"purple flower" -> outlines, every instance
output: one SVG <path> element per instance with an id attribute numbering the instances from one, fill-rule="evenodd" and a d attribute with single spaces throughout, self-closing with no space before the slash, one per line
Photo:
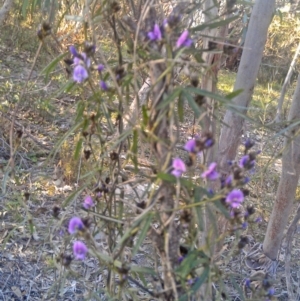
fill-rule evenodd
<path id="1" fill-rule="evenodd" d="M 214 143 L 214 140 L 212 139 L 207 139 L 205 143 L 205 147 L 207 148 L 211 147 Z"/>
<path id="2" fill-rule="evenodd" d="M 248 150 L 254 146 L 255 142 L 250 139 L 248 139 L 246 140 L 244 145 L 247 150 Z"/>
<path id="3" fill-rule="evenodd" d="M 251 284 L 251 283 L 250 279 L 246 278 L 248 279 L 245 279 L 245 286 L 249 288 L 250 288 Z"/>
<path id="4" fill-rule="evenodd" d="M 73 245 L 73 251 L 74 255 L 77 260 L 84 260 L 86 256 L 88 250 L 86 246 L 83 242 L 79 241 L 75 241 Z"/>
<path id="5" fill-rule="evenodd" d="M 80 65 L 85 65 L 85 67 L 89 68 L 91 65 L 91 60 L 87 57 L 86 53 L 80 53 L 82 54 L 78 54 L 77 57 L 74 57 L 74 64 L 75 66 Z"/>
<path id="6" fill-rule="evenodd" d="M 104 65 L 100 64 L 97 66 L 97 70 L 100 72 L 102 72 L 104 69 Z"/>
<path id="7" fill-rule="evenodd" d="M 102 90 L 107 91 L 108 89 L 108 87 L 105 81 L 101 80 L 100 82 L 100 86 Z"/>
<path id="8" fill-rule="evenodd" d="M 217 163 L 213 162 L 209 165 L 209 166 L 207 170 L 206 171 L 202 173 L 201 177 L 204 178 L 206 178 L 213 181 L 214 180 L 218 179 L 219 177 L 219 173 L 215 170 L 217 165 Z"/>
<path id="9" fill-rule="evenodd" d="M 176 43 L 176 47 L 179 48 L 184 46 L 185 47 L 190 47 L 192 45 L 193 41 L 189 38 L 189 34 L 188 30 L 184 30 L 178 39 Z"/>
<path id="10" fill-rule="evenodd" d="M 242 229 L 245 229 L 243 230 L 247 229 L 248 225 L 248 224 L 249 223 L 245 222 L 243 223 L 242 224 Z"/>
<path id="11" fill-rule="evenodd" d="M 233 189 L 227 196 L 225 202 L 231 206 L 231 208 L 237 208 L 242 203 L 244 199 L 244 195 L 242 191 L 237 189 Z"/>
<path id="12" fill-rule="evenodd" d="M 242 157 L 239 163 L 239 166 L 242 168 L 248 169 L 252 169 L 254 166 L 255 165 L 255 161 L 250 159 L 249 155 L 246 155 Z"/>
<path id="13" fill-rule="evenodd" d="M 194 153 L 196 152 L 196 140 L 194 139 L 190 139 L 192 140 L 187 141 L 184 147 L 185 150 L 189 152 Z"/>
<path id="14" fill-rule="evenodd" d="M 162 39 L 162 35 L 159 25 L 155 24 L 153 30 L 153 31 L 148 32 L 148 38 L 152 41 L 157 41 Z"/>
<path id="15" fill-rule="evenodd" d="M 83 206 L 85 209 L 89 209 L 94 206 L 94 203 L 92 197 L 88 195 L 88 196 L 85 197 L 84 201 Z"/>
<path id="16" fill-rule="evenodd" d="M 84 229 L 84 225 L 82 221 L 79 217 L 73 217 L 69 222 L 68 230 L 70 234 L 74 234 L 75 233 L 79 230 L 83 230 Z"/>
<path id="17" fill-rule="evenodd" d="M 171 172 L 175 177 L 179 178 L 182 174 L 182 173 L 186 172 L 186 167 L 184 162 L 179 158 L 175 158 L 172 163 L 173 171 Z"/>
<path id="18" fill-rule="evenodd" d="M 79 56 L 79 55 L 74 45 L 71 45 L 69 48 L 70 53 L 75 57 Z"/>
<path id="19" fill-rule="evenodd" d="M 87 70 L 81 65 L 76 65 L 78 66 L 75 66 L 73 73 L 73 80 L 78 83 L 81 83 L 87 79 L 89 75 L 88 74 Z"/>
<path id="20" fill-rule="evenodd" d="M 273 296 L 275 293 L 275 289 L 274 288 L 270 288 L 268 291 L 268 296 Z"/>
<path id="21" fill-rule="evenodd" d="M 261 223 L 262 222 L 262 218 L 261 217 L 257 217 L 255 221 L 253 222 L 257 223 Z"/>

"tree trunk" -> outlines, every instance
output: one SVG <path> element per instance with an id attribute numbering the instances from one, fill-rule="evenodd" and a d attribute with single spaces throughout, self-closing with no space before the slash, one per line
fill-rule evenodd
<path id="1" fill-rule="evenodd" d="M 233 103 L 238 107 L 237 109 L 243 114 L 247 113 L 247 108 L 251 100 L 257 75 L 261 61 L 266 40 L 268 28 L 275 8 L 275 0 L 257 0 L 254 5 L 250 20 L 249 26 L 241 59 L 234 88 L 234 90 L 243 89 L 243 92 L 234 99 Z M 220 170 L 224 173 L 227 173 L 229 168 L 228 161 L 235 159 L 237 149 L 240 143 L 240 138 L 242 133 L 244 118 L 230 110 L 227 110 L 223 121 L 224 125 L 221 132 L 219 143 L 218 161 Z"/>
<path id="2" fill-rule="evenodd" d="M 287 74 L 283 84 L 279 100 L 278 99 L 278 103 L 276 115 L 274 122 L 278 123 L 281 122 L 282 116 L 282 109 L 287 88 L 290 82 L 296 63 L 298 57 L 300 52 L 300 43 L 299 43 L 295 53 L 293 59 L 291 63 Z"/>
<path id="3" fill-rule="evenodd" d="M 1 9 L 0 10 L 0 27 L 4 22 L 4 21 L 8 15 L 13 5 L 14 1 L 15 0 L 5 0 L 5 1 Z"/>
<path id="4" fill-rule="evenodd" d="M 273 260 L 276 260 L 283 236 L 283 233 L 288 221 L 289 216 L 291 212 L 300 174 L 300 136 L 299 134 L 300 126 L 298 125 L 292 128 L 288 134 L 288 136 L 285 140 L 283 157 L 282 158 L 282 172 L 280 182 L 278 188 L 275 202 L 269 222 L 263 245 L 263 250 L 266 256 Z M 287 120 L 291 122 L 295 120 L 299 121 L 300 117 L 300 76 L 299 74 L 296 90 L 295 90 L 288 118 Z"/>

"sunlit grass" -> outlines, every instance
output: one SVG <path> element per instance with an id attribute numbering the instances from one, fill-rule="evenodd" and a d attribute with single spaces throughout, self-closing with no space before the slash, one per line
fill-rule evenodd
<path id="1" fill-rule="evenodd" d="M 249 108 L 248 112 L 249 116 L 253 118 L 258 119 L 263 122 L 268 122 L 272 120 L 275 116 L 277 104 L 278 100 L 280 96 L 282 85 L 277 82 L 261 83 L 257 81 Z M 219 72 L 217 88 L 219 93 L 223 94 L 227 94 L 233 91 L 233 89 L 236 77 L 236 73 L 226 70 L 222 70 Z M 286 111 L 292 97 L 293 91 L 295 87 L 295 83 L 292 83 L 288 89 L 285 97 L 285 101 L 283 109 Z"/>

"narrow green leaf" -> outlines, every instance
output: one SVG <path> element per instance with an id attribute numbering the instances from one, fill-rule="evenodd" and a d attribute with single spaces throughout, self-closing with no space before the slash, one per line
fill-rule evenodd
<path id="1" fill-rule="evenodd" d="M 182 122 L 183 122 L 184 116 L 184 98 L 182 94 L 182 93 L 179 94 L 178 103 L 178 111 L 179 121 Z"/>
<path id="2" fill-rule="evenodd" d="M 134 247 L 132 251 L 132 257 L 135 256 L 136 252 L 140 249 L 139 248 L 143 242 L 146 236 L 150 226 L 152 218 L 152 215 L 150 214 L 148 214 L 143 222 L 144 224 L 139 234 L 138 238 Z"/>
<path id="3" fill-rule="evenodd" d="M 182 90 L 182 88 L 180 87 L 178 87 L 174 89 L 173 93 L 172 93 L 169 95 L 164 99 L 163 100 L 157 107 L 157 109 L 162 109 L 167 106 L 179 96 Z"/>
<path id="4" fill-rule="evenodd" d="M 195 27 L 189 29 L 190 32 L 193 33 L 200 31 L 202 31 L 207 28 L 210 29 L 212 29 L 226 25 L 230 23 L 239 18 L 239 15 L 235 15 L 235 16 L 230 17 L 224 20 L 214 22 L 209 24 L 205 23 Z"/>
<path id="5" fill-rule="evenodd" d="M 138 153 L 137 154 L 138 150 L 138 131 L 135 129 L 133 132 L 133 141 L 131 149 L 132 154 L 131 156 L 133 164 L 134 164 L 135 170 L 137 173 L 138 167 L 138 163 L 137 159 Z"/>
<path id="6" fill-rule="evenodd" d="M 215 206 L 218 210 L 220 212 L 227 218 L 229 219 L 230 217 L 230 215 L 228 211 L 222 203 L 218 200 L 219 201 L 215 201 L 213 202 Z"/>
<path id="7" fill-rule="evenodd" d="M 176 181 L 175 175 L 174 177 L 173 175 L 160 172 L 157 174 L 157 178 L 158 178 L 164 181 L 173 183 L 177 182 Z"/>
<path id="8" fill-rule="evenodd" d="M 74 159 L 77 160 L 78 160 L 79 157 L 81 153 L 82 145 L 83 141 L 81 137 L 78 142 L 76 144 L 74 155 Z"/>
<path id="9" fill-rule="evenodd" d="M 227 100 L 228 99 L 230 100 L 236 97 L 242 93 L 243 91 L 243 89 L 240 89 L 236 90 L 230 93 L 225 96 Z"/>
<path id="10" fill-rule="evenodd" d="M 197 292 L 204 282 L 205 282 L 209 275 L 210 270 L 209 267 L 206 267 L 201 275 L 196 281 L 192 287 L 192 292 Z"/>
<path id="11" fill-rule="evenodd" d="M 25 19 L 26 17 L 28 6 L 29 2 L 28 4 L 28 0 L 23 0 L 22 7 L 22 15 Z"/>
<path id="12" fill-rule="evenodd" d="M 198 118 L 200 116 L 201 112 L 198 104 L 195 101 L 193 96 L 192 98 L 192 95 L 185 90 L 182 92 L 183 96 L 187 99 L 189 105 L 194 112 L 195 113 L 195 117 Z"/>
<path id="13" fill-rule="evenodd" d="M 204 210 L 202 206 L 194 206 L 195 209 L 197 217 L 197 221 L 198 227 L 200 231 L 204 231 L 204 225 L 203 210 Z M 194 190 L 194 203 L 199 204 L 202 200 L 205 195 L 207 195 L 207 191 L 204 188 L 200 187 L 196 187 Z"/>
<path id="14" fill-rule="evenodd" d="M 45 74 L 46 78 L 46 82 L 48 80 L 49 74 L 56 66 L 68 53 L 66 53 L 68 52 L 64 53 L 58 56 L 43 69 L 41 73 L 44 74 Z"/>
<path id="15" fill-rule="evenodd" d="M 131 265 L 131 267 L 130 268 L 132 272 L 142 273 L 147 274 L 153 275 L 157 275 L 157 274 L 154 269 L 147 267 L 143 267 L 135 265 Z"/>

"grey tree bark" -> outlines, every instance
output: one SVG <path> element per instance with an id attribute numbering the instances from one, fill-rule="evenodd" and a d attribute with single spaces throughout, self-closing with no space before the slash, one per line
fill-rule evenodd
<path id="1" fill-rule="evenodd" d="M 282 109 L 286 92 L 287 89 L 290 82 L 290 80 L 294 71 L 295 65 L 300 52 L 300 43 L 299 43 L 295 53 L 293 59 L 291 63 L 287 74 L 283 84 L 280 96 L 278 102 L 276 115 L 274 121 L 274 122 L 278 123 L 281 122 L 282 118 Z"/>
<path id="2" fill-rule="evenodd" d="M 1 9 L 0 10 L 0 27 L 4 22 L 4 21 L 8 15 L 13 5 L 14 1 L 15 0 L 5 0 L 5 1 Z"/>
<path id="3" fill-rule="evenodd" d="M 257 75 L 263 54 L 265 44 L 267 37 L 267 33 L 270 22 L 272 18 L 275 7 L 275 0 L 257 0 L 254 5 L 250 20 L 249 26 L 246 38 L 242 56 L 237 75 L 234 90 L 243 89 L 243 92 L 234 99 L 233 103 L 237 106 L 237 110 L 244 114 L 247 112 L 247 108 L 251 100 Z M 228 161 L 235 159 L 243 129 L 244 118 L 228 109 L 223 120 L 224 125 L 221 131 L 219 142 L 218 162 L 220 170 L 225 173 L 227 173 L 229 168 Z"/>
<path id="4" fill-rule="evenodd" d="M 283 233 L 287 225 L 289 216 L 293 207 L 293 203 L 298 183 L 300 172 L 300 134 L 299 136 L 300 126 L 298 124 L 289 131 L 288 136 L 285 140 L 283 157 L 282 158 L 282 172 L 280 182 L 278 188 L 275 202 L 269 222 L 263 245 L 263 251 L 266 256 L 273 260 L 276 260 L 283 236 Z M 297 86 L 293 96 L 292 104 L 289 112 L 288 121 L 291 122 L 295 121 L 299 122 L 300 116 L 300 74 L 298 77 Z"/>

